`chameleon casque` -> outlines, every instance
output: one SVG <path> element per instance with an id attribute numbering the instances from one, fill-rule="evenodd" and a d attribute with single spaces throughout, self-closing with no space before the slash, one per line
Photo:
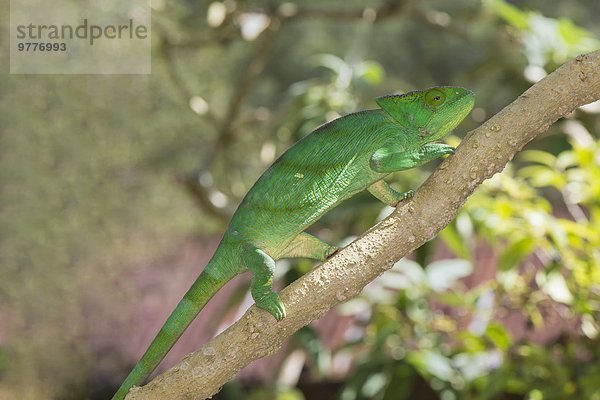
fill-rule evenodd
<path id="1" fill-rule="evenodd" d="M 454 128 L 468 115 L 474 104 L 474 93 L 461 87 L 436 87 L 425 90 L 381 97 L 375 101 L 381 108 L 353 113 L 324 124 L 292 146 L 271 165 L 249 191 L 234 214 L 219 246 L 203 271 L 176 307 L 147 350 L 112 399 L 124 399 L 132 386 L 142 384 L 155 368 L 212 296 L 233 277 L 247 270 L 251 271 L 251 293 L 257 306 L 269 312 L 278 322 L 286 316 L 285 306 L 271 287 L 276 259 L 302 257 L 323 261 L 338 249 L 303 231 L 337 204 L 366 189 L 384 203 L 393 206 L 412 195 L 412 191 L 400 193 L 391 188 L 383 179 L 391 173 L 412 168 L 453 152 L 453 147 L 437 142 Z"/>

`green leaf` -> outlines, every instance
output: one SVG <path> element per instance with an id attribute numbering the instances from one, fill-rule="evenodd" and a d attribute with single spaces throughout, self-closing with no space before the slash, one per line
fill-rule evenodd
<path id="1" fill-rule="evenodd" d="M 418 286 L 422 286 L 427 285 L 427 277 L 421 266 L 417 263 L 411 260 L 405 259 L 400 259 L 392 268 L 392 270 L 402 273 L 406 277 L 407 281 L 407 285 Z"/>
<path id="2" fill-rule="evenodd" d="M 502 254 L 500 256 L 498 260 L 498 268 L 502 271 L 507 271 L 518 265 L 521 261 L 533 251 L 536 245 L 536 241 L 532 238 L 526 237 L 517 240 L 509 244 Z"/>
<path id="3" fill-rule="evenodd" d="M 321 66 L 329 69 L 337 74 L 338 74 L 345 68 L 347 68 L 347 63 L 342 59 L 332 54 L 318 54 L 311 57 L 311 60 L 315 66 Z"/>
<path id="4" fill-rule="evenodd" d="M 379 63 L 372 61 L 365 61 L 360 64 L 357 69 L 357 73 L 359 78 L 363 80 L 367 83 L 373 86 L 380 84 L 384 80 L 385 76 L 385 72 L 383 68 Z"/>
<path id="5" fill-rule="evenodd" d="M 593 34 L 590 32 L 574 24 L 570 19 L 566 18 L 560 18 L 558 21 L 558 26 L 559 32 L 561 37 L 567 45 L 574 47 L 585 46 L 585 42 L 593 40 Z"/>
<path id="6" fill-rule="evenodd" d="M 558 187 L 562 187 L 561 183 L 564 182 L 564 177 L 553 169 L 548 168 L 547 166 L 537 165 L 533 165 L 521 168 L 518 172 L 520 176 L 528 179 L 533 186 L 538 187 L 545 187 L 549 186 Z"/>
<path id="7" fill-rule="evenodd" d="M 425 350 L 421 351 L 417 351 L 409 353 L 406 360 L 413 365 L 418 370 L 426 375 L 434 376 L 444 381 L 450 381 L 454 373 L 451 363 L 451 360 L 439 353 L 431 350 Z"/>
<path id="8" fill-rule="evenodd" d="M 565 170 L 568 168 L 578 165 L 578 163 L 577 159 L 572 151 L 565 151 L 561 153 L 560 153 L 557 158 L 557 167 L 561 169 L 561 170 Z"/>
<path id="9" fill-rule="evenodd" d="M 515 27 L 520 30 L 527 30 L 529 27 L 529 14 L 510 4 L 502 0 L 494 0 L 489 3 L 493 12 L 494 12 L 502 18 L 511 25 Z"/>
<path id="10" fill-rule="evenodd" d="M 453 365 L 460 370 L 462 374 L 468 381 L 472 381 L 477 378 L 484 376 L 488 374 L 502 363 L 502 357 L 497 350 L 492 350 L 490 351 L 463 353 L 456 354 L 453 358 Z"/>
<path id="11" fill-rule="evenodd" d="M 464 291 L 460 291 L 447 291 L 442 293 L 438 295 L 437 300 L 442 303 L 449 306 L 458 308 L 459 307 L 468 307 L 472 305 L 473 300 L 472 298 L 473 296 L 468 293 L 464 293 Z"/>
<path id="12" fill-rule="evenodd" d="M 367 398 L 373 398 L 384 389 L 384 388 L 389 382 L 389 376 L 382 372 L 371 374 L 364 383 L 361 389 L 361 394 Z"/>
<path id="13" fill-rule="evenodd" d="M 492 322 L 487 326 L 486 333 L 487 337 L 494 345 L 497 348 L 506 352 L 512 344 L 512 338 L 508 332 L 503 326 L 496 322 Z"/>
<path id="14" fill-rule="evenodd" d="M 455 259 L 447 259 L 433 262 L 428 265 L 426 269 L 426 272 L 430 287 L 437 292 L 443 292 L 455 284 L 458 280 L 471 274 L 473 270 L 472 264 L 469 260 Z"/>
<path id="15" fill-rule="evenodd" d="M 466 351 L 471 352 L 478 352 L 486 350 L 486 345 L 484 342 L 483 338 L 476 335 L 468 331 L 463 331 L 458 334 L 458 337 L 461 341 Z"/>
<path id="16" fill-rule="evenodd" d="M 441 231 L 439 235 L 446 245 L 453 253 L 461 258 L 466 259 L 471 259 L 470 249 L 465 240 L 463 239 L 458 231 L 455 220 L 449 225 Z"/>
<path id="17" fill-rule="evenodd" d="M 305 400 L 305 397 L 301 391 L 297 389 L 293 388 L 287 388 L 285 389 L 281 389 L 281 390 L 277 392 L 276 397 L 277 400 Z"/>
<path id="18" fill-rule="evenodd" d="M 543 284 L 542 288 L 554 301 L 559 302 L 566 304 L 573 304 L 573 296 L 569 289 L 563 276 L 559 272 L 555 272 L 547 275 Z"/>
<path id="19" fill-rule="evenodd" d="M 557 157 L 552 154 L 548 152 L 537 150 L 529 150 L 523 152 L 520 157 L 521 161 L 533 162 L 545 165 L 552 168 L 555 168 L 557 160 Z"/>

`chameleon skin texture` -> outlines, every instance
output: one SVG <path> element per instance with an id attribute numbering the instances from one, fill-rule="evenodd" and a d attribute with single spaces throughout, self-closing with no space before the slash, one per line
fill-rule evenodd
<path id="1" fill-rule="evenodd" d="M 276 260 L 281 258 L 304 257 L 322 261 L 338 249 L 303 231 L 329 210 L 355 194 L 366 189 L 385 203 L 393 206 L 411 196 L 413 192 L 399 193 L 388 186 L 383 179 L 392 172 L 413 168 L 454 151 L 453 147 L 438 142 L 468 115 L 474 104 L 474 93 L 459 87 L 436 87 L 425 90 L 386 96 L 376 99 L 380 109 L 362 111 L 339 118 L 320 127 L 295 144 L 270 166 L 249 191 L 234 214 L 221 242 L 208 264 L 172 313 L 140 360 L 115 394 L 113 400 L 123 399 L 132 386 L 142 384 L 163 358 L 212 296 L 226 283 L 238 274 L 248 270 L 252 273 L 251 292 L 257 306 L 266 310 L 278 320 L 285 318 L 285 306 L 271 287 Z"/>

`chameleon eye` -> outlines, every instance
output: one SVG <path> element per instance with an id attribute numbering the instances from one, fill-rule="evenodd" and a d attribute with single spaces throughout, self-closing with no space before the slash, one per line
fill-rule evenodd
<path id="1" fill-rule="evenodd" d="M 437 89 L 431 89 L 425 93 L 424 98 L 425 102 L 429 105 L 434 106 L 439 106 L 443 104 L 445 102 L 446 96 L 441 90 Z"/>

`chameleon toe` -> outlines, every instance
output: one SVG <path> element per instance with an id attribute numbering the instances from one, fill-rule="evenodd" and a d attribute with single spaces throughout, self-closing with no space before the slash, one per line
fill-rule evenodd
<path id="1" fill-rule="evenodd" d="M 285 307 L 278 294 L 273 291 L 266 296 L 256 301 L 256 305 L 270 313 L 278 322 L 284 319 L 286 315 L 286 311 Z"/>

